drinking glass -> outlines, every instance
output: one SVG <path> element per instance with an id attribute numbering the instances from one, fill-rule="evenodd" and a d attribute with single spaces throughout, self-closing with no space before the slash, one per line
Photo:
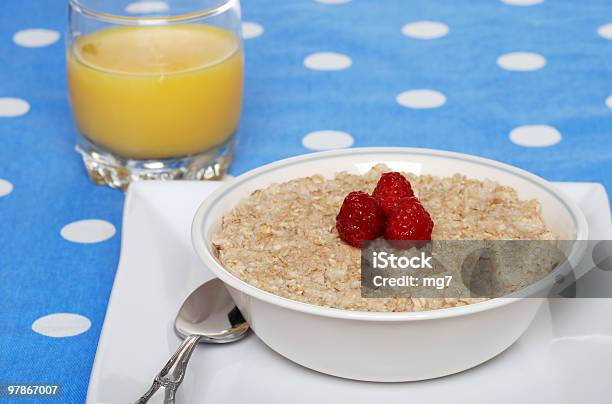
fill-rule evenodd
<path id="1" fill-rule="evenodd" d="M 67 68 L 70 102 L 77 130 L 77 150 L 81 155 L 87 171 L 94 182 L 124 189 L 132 182 L 143 179 L 214 179 L 222 176 L 232 159 L 241 108 L 243 85 L 243 49 L 241 35 L 240 9 L 239 0 L 177 0 L 155 1 L 99 0 L 69 0 L 69 33 L 67 41 Z"/>

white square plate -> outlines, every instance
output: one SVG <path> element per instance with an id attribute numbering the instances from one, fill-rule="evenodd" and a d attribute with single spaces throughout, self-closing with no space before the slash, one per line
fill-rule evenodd
<path id="1" fill-rule="evenodd" d="M 177 403 L 349 403 L 353 404 L 379 402 L 445 403 L 452 402 L 491 403 L 541 402 L 548 403 L 610 403 L 609 378 L 612 373 L 612 299 L 554 299 L 544 306 L 527 332 L 509 349 L 497 357 L 475 368 L 452 376 L 421 382 L 386 384 L 351 381 L 320 374 L 290 362 L 268 348 L 253 335 L 237 343 L 225 345 L 202 345 L 195 351 L 177 398 Z M 121 256 L 90 380 L 87 403 L 109 404 L 134 402 L 150 385 L 153 378 L 180 343 L 173 330 L 174 317 L 184 298 L 199 285 L 214 276 L 200 262 L 192 249 L 190 238 L 191 220 L 201 201 L 220 184 L 213 182 L 144 182 L 130 185 L 125 204 Z M 591 183 L 557 183 L 558 187 L 568 194 L 582 208 L 589 223 L 591 240 L 612 239 L 612 228 L 608 199 L 603 186 Z"/>

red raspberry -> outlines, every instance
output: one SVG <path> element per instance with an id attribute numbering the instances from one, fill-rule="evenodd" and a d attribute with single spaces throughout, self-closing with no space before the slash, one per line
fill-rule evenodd
<path id="1" fill-rule="evenodd" d="M 359 248 L 362 241 L 367 240 L 374 240 L 382 234 L 385 220 L 384 213 L 373 197 L 363 192 L 358 191 L 349 193 L 346 197 L 336 218 L 336 227 L 342 240 L 351 245 Z"/>
<path id="2" fill-rule="evenodd" d="M 434 224 L 429 214 L 415 196 L 401 200 L 399 204 L 387 217 L 387 222 L 385 230 L 385 239 L 390 240 L 431 240 L 431 236 Z"/>
<path id="3" fill-rule="evenodd" d="M 403 199 L 414 196 L 413 191 L 409 182 L 403 175 L 397 172 L 390 172 L 388 173 L 384 173 L 379 180 L 375 189 L 372 195 L 376 200 L 386 214 L 389 215 L 394 208 L 398 206 L 399 202 Z"/>

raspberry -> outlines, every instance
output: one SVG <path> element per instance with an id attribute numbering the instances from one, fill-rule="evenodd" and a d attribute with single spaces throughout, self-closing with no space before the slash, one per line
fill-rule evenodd
<path id="1" fill-rule="evenodd" d="M 360 191 L 348 193 L 336 218 L 336 227 L 342 240 L 351 245 L 359 248 L 362 241 L 367 240 L 374 240 L 382 234 L 385 220 L 384 213 L 374 198 L 366 193 Z"/>
<path id="2" fill-rule="evenodd" d="M 384 173 L 379 180 L 375 189 L 372 195 L 376 200 L 386 214 L 389 215 L 394 208 L 397 207 L 400 201 L 406 198 L 414 196 L 413 191 L 409 182 L 404 176 L 397 172 L 390 172 L 388 173 Z"/>
<path id="3" fill-rule="evenodd" d="M 391 211 L 387 216 L 387 221 L 385 231 L 385 239 L 390 240 L 431 240 L 431 236 L 434 224 L 429 214 L 416 197 L 410 197 L 401 200 L 396 208 Z"/>

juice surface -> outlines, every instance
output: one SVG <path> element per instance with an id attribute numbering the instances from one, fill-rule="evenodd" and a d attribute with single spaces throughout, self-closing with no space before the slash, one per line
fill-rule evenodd
<path id="1" fill-rule="evenodd" d="M 243 54 L 240 41 L 232 32 L 208 25 L 190 24 L 148 27 L 122 27 L 106 29 L 78 38 L 67 56 L 69 90 L 73 112 L 78 128 L 88 139 L 122 157 L 137 159 L 162 159 L 196 154 L 221 144 L 236 131 L 240 114 L 243 83 Z"/>

